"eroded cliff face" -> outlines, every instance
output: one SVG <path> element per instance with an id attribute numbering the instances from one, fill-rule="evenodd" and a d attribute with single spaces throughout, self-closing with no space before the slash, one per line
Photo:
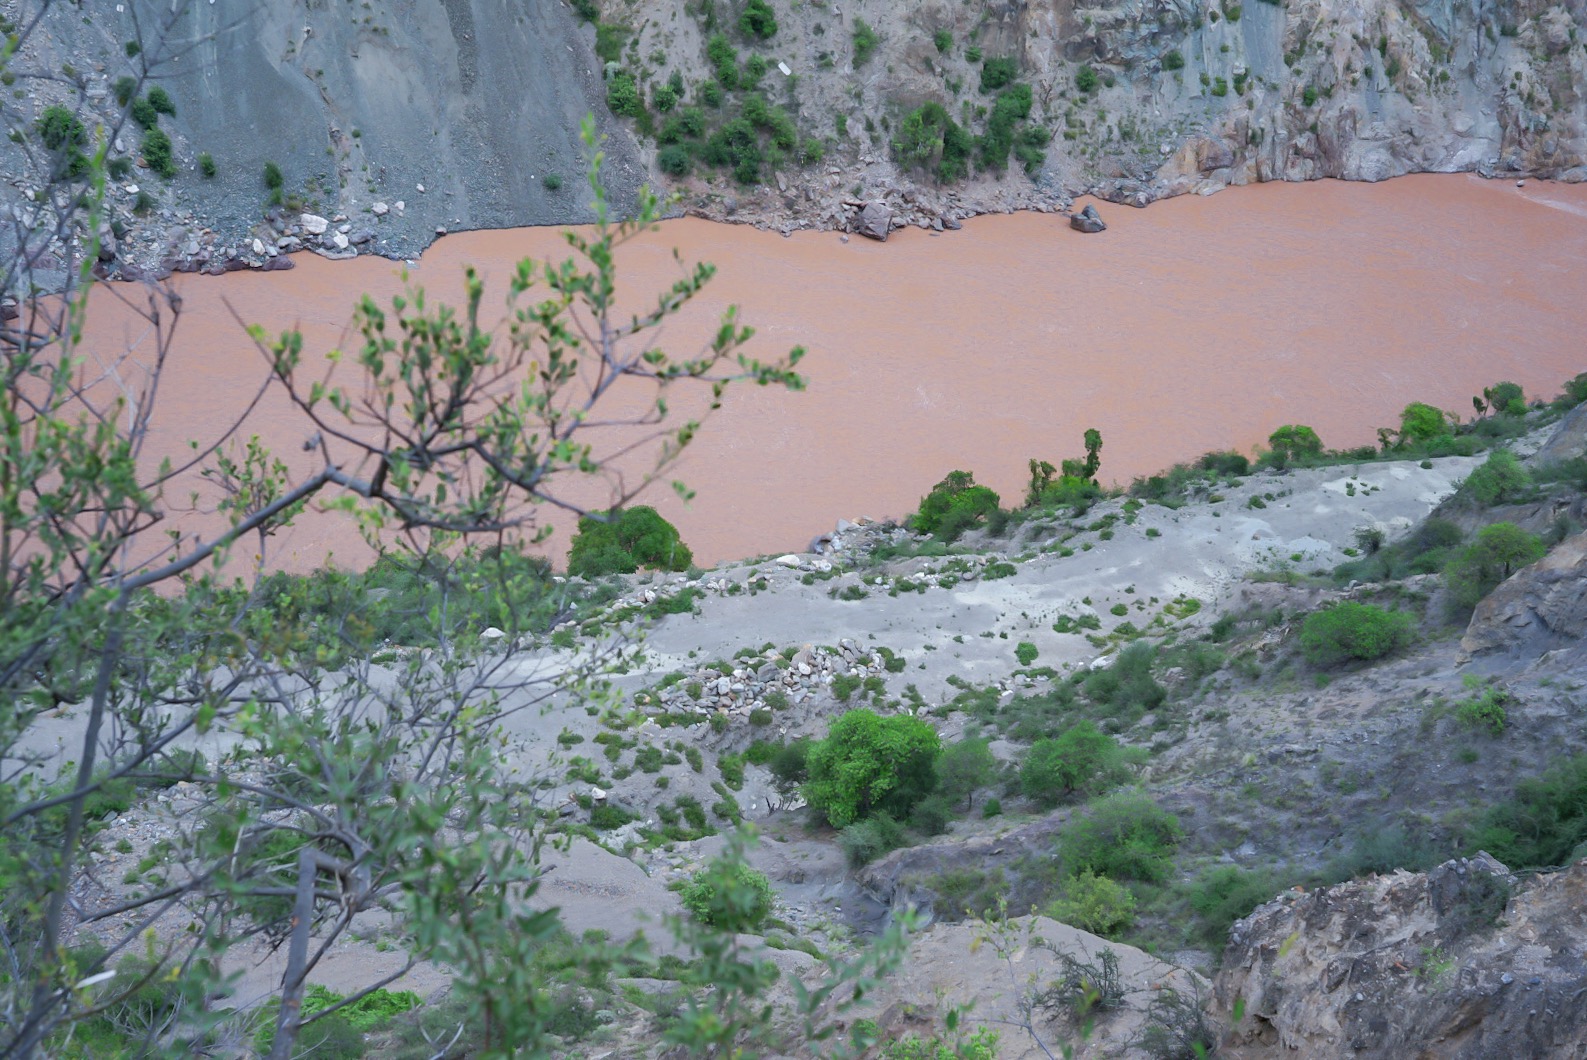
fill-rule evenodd
<path id="1" fill-rule="evenodd" d="M 110 140 L 109 158 L 131 164 L 109 187 L 109 216 L 117 225 L 111 267 L 265 265 L 283 251 L 310 248 L 335 256 L 369 249 L 395 257 L 415 255 L 441 231 L 578 221 L 590 219 L 580 122 L 592 112 L 606 141 L 608 184 L 619 207 L 628 205 L 645 176 L 630 133 L 609 114 L 591 29 L 561 3 L 532 0 L 152 0 L 86 4 L 6 0 L 0 13 L 26 32 L 21 51 L 8 65 L 16 94 L 6 101 L 8 125 L 28 142 L 0 144 L 0 165 L 9 176 L 4 205 L 23 212 L 41 191 L 44 166 L 33 124 L 46 107 L 58 103 L 78 111 Z M 177 174 L 163 181 L 144 166 L 143 131 L 125 117 L 114 84 L 125 77 L 142 79 L 140 92 L 162 87 L 175 105 L 158 123 L 173 143 Z M 273 215 L 265 165 L 278 166 L 283 178 Z M 297 219 L 304 212 L 327 218 L 329 230 L 307 231 Z M 199 163 L 205 153 L 214 158 L 214 175 L 206 178 Z"/>
<path id="2" fill-rule="evenodd" d="M 794 216 L 828 226 L 840 223 L 842 199 L 888 198 L 909 223 L 942 213 L 1060 204 L 1084 190 L 1139 206 L 1159 197 L 1260 181 L 1336 178 L 1373 181 L 1422 170 L 1587 180 L 1587 38 L 1580 33 L 1587 5 L 1523 0 L 1470 4 L 1413 0 L 1128 0 L 1085 7 L 1070 0 L 996 0 L 990 3 L 809 0 L 775 6 L 780 30 L 758 45 L 734 30 L 737 3 L 672 0 L 608 0 L 606 16 L 635 28 L 639 37 L 623 65 L 656 84 L 678 69 L 686 78 L 708 69 L 703 46 L 707 20 L 741 47 L 787 64 L 793 76 L 768 75 L 768 94 L 798 116 L 802 130 L 828 140 L 828 156 L 813 168 L 787 164 L 775 188 L 758 192 L 688 184 L 708 214 L 729 197 L 746 216 Z M 1027 176 L 1012 164 L 1007 176 L 945 186 L 897 164 L 892 142 L 905 113 L 935 102 L 974 133 L 984 132 L 993 94 L 980 90 L 986 60 L 1014 58 L 1018 79 L 1032 88 L 1031 123 L 1047 130 L 1046 161 Z M 862 20 L 876 30 L 875 53 L 857 66 L 853 34 Z"/>
<path id="3" fill-rule="evenodd" d="M 19 27 L 46 13 L 7 71 L 20 77 L 5 103 L 10 128 L 26 135 L 50 103 L 72 105 L 110 132 L 111 154 L 133 168 L 111 184 L 108 271 L 266 267 L 291 250 L 412 256 L 440 231 L 587 220 L 579 121 L 593 113 L 607 139 L 608 177 L 621 207 L 645 179 L 675 187 L 686 210 L 780 227 L 852 227 L 860 203 L 882 201 L 894 210 L 890 224 L 943 224 L 979 212 L 1063 208 L 1081 191 L 1128 203 L 1264 180 L 1379 179 L 1416 171 L 1466 171 L 1578 181 L 1587 178 L 1587 0 L 1498 0 L 1474 4 L 1429 0 L 1127 0 L 1087 8 L 1069 0 L 771 0 L 778 30 L 762 40 L 739 28 L 747 0 L 599 0 L 599 21 L 610 33 L 604 60 L 596 54 L 596 29 L 561 0 L 218 0 L 176 4 L 146 0 L 92 6 L 5 0 L 0 11 Z M 987 62 L 1007 60 L 1013 81 L 1030 87 L 1030 111 L 1020 128 L 1025 157 L 999 172 L 972 153 L 964 178 L 939 181 L 928 161 L 903 164 L 893 144 L 908 112 L 934 102 L 972 138 L 987 132 L 997 88 L 983 90 Z M 744 112 L 744 87 L 713 107 L 709 38 L 718 33 L 761 69 L 757 91 L 798 130 L 778 149 L 758 130 L 767 157 L 751 182 L 705 160 L 708 137 Z M 138 128 L 125 122 L 112 85 L 148 69 L 176 104 L 159 124 L 172 138 L 178 173 L 166 182 L 144 169 Z M 0 143 L 5 205 L 25 220 L 39 188 L 37 144 Z M 668 177 L 657 164 L 668 119 L 697 106 L 707 127 L 690 141 L 690 173 Z M 607 95 L 614 78 L 633 78 L 645 117 L 613 117 Z M 273 161 L 285 175 L 276 211 L 261 175 Z M 670 82 L 682 89 L 669 115 L 657 93 Z M 862 21 L 875 32 L 868 56 L 855 48 Z M 299 222 L 302 211 L 328 219 L 325 231 Z M 213 178 L 199 169 L 205 153 L 216 161 Z"/>

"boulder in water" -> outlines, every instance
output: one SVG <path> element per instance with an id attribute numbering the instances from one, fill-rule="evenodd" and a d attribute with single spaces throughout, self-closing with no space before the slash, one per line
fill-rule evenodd
<path id="1" fill-rule="evenodd" d="M 882 202 L 872 202 L 865 205 L 856 219 L 854 230 L 857 234 L 876 240 L 886 242 L 891 229 L 892 210 Z"/>
<path id="2" fill-rule="evenodd" d="M 1094 205 L 1088 204 L 1077 214 L 1070 217 L 1070 228 L 1083 233 L 1099 233 L 1106 230 L 1106 225 L 1100 217 Z"/>

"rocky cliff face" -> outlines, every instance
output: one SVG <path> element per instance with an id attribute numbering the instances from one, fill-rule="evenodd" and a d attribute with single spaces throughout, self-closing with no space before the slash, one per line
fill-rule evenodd
<path id="1" fill-rule="evenodd" d="M 1 192 L 6 206 L 23 212 L 42 184 L 34 121 L 49 104 L 65 104 L 108 133 L 111 160 L 126 159 L 132 168 L 109 187 L 110 216 L 133 236 L 118 248 L 120 262 L 147 266 L 238 261 L 261 266 L 279 251 L 310 247 L 334 255 L 353 245 L 395 257 L 416 255 L 439 231 L 588 220 L 580 121 L 593 112 L 606 138 L 608 182 L 619 206 L 629 202 L 644 177 L 631 136 L 607 111 L 591 30 L 561 4 L 531 0 L 406 0 L 358 4 L 317 0 L 136 0 L 86 9 L 74 4 L 7 0 L 0 14 L 27 31 L 22 51 L 8 66 L 17 94 L 7 102 L 7 124 L 29 142 L 0 144 L 0 169 L 17 176 Z M 114 82 L 138 78 L 142 94 L 157 86 L 170 96 L 176 113 L 159 117 L 159 127 L 173 141 L 177 175 L 163 181 L 143 167 L 142 130 L 123 116 Z M 335 222 L 328 232 L 305 231 L 297 218 L 304 210 Z M 279 168 L 283 179 L 275 212 L 264 175 L 267 163 Z M 206 153 L 215 160 L 214 177 L 205 177 L 198 160 Z"/>
<path id="2" fill-rule="evenodd" d="M 1422 0 L 1120 0 L 1085 7 L 1070 0 L 1000 0 L 975 6 L 943 0 L 772 0 L 777 32 L 761 40 L 739 28 L 747 0 L 599 0 L 606 60 L 596 56 L 596 29 L 559 1 L 409 0 L 358 6 L 311 0 L 219 0 L 171 5 L 140 0 L 83 15 L 76 5 L 7 0 L 0 9 L 17 26 L 46 11 L 8 72 L 22 77 L 7 104 L 10 127 L 25 134 L 51 102 L 79 106 L 116 135 L 111 157 L 141 162 L 138 129 L 125 127 L 110 85 L 148 70 L 177 104 L 160 125 L 172 136 L 178 173 L 168 184 L 138 169 L 110 189 L 123 262 L 217 268 L 223 260 L 261 267 L 283 249 L 350 252 L 336 241 L 393 256 L 411 255 L 442 230 L 577 221 L 587 216 L 578 125 L 587 112 L 600 116 L 618 201 L 628 201 L 642 179 L 671 180 L 695 212 L 782 227 L 849 227 L 865 202 L 887 202 L 893 224 L 944 224 L 977 212 L 1061 208 L 1082 191 L 1129 203 L 1265 180 L 1378 179 L 1425 170 L 1587 180 L 1587 0 L 1499 0 L 1471 5 Z M 769 107 L 784 107 L 798 133 L 768 154 L 752 184 L 698 160 L 691 175 L 665 179 L 657 163 L 667 117 L 657 93 L 673 83 L 679 107 L 700 105 L 710 132 L 737 115 L 745 90 L 713 107 L 709 37 L 719 33 L 762 71 L 754 76 Z M 893 144 L 908 112 L 936 103 L 972 137 L 988 131 L 997 88 L 983 89 L 989 62 L 1012 62 L 1006 73 L 1032 90 L 1017 161 L 1003 174 L 973 162 L 965 178 L 939 182 L 926 164 L 901 165 Z M 618 120 L 607 107 L 608 86 L 631 77 L 644 114 Z M 25 145 L 2 144 L 0 160 L 8 174 L 36 170 Z M 282 168 L 284 207 L 268 220 L 267 161 Z M 5 189 L 6 206 L 23 213 L 38 181 L 22 176 Z M 295 221 L 302 207 L 336 223 L 324 240 Z M 213 179 L 199 172 L 205 152 L 217 163 Z"/>
<path id="3" fill-rule="evenodd" d="M 691 184 L 699 210 L 836 226 L 844 221 L 844 200 L 887 198 L 909 224 L 940 214 L 1061 205 L 1083 190 L 1139 206 L 1159 197 L 1260 181 L 1341 178 L 1372 181 L 1423 170 L 1587 180 L 1587 40 L 1579 39 L 1585 6 L 1526 0 L 1470 5 L 1414 0 L 1116 0 L 1090 7 L 1062 0 L 977 4 L 867 0 L 778 4 L 779 33 L 754 47 L 732 31 L 735 4 L 703 5 L 682 0 L 609 0 L 609 16 L 636 29 L 638 45 L 624 63 L 644 81 L 706 70 L 704 11 L 735 43 L 789 66 L 790 76 L 769 75 L 768 96 L 784 100 L 807 133 L 824 137 L 831 147 L 822 162 L 802 170 L 792 163 L 759 193 Z M 976 134 L 984 131 L 993 93 L 981 90 L 987 61 L 1013 58 L 1018 79 L 1032 88 L 1031 122 L 1046 131 L 1045 162 L 1022 173 L 946 185 L 898 165 L 892 143 L 905 113 L 934 102 Z M 876 31 L 876 50 L 867 60 L 856 54 L 854 36 L 862 21 Z"/>
<path id="4" fill-rule="evenodd" d="M 1491 857 L 1446 862 L 1428 873 L 1397 872 L 1307 893 L 1292 892 L 1264 906 L 1236 925 L 1215 989 L 1219 1004 L 1229 1010 L 1241 998 L 1245 1017 L 1232 1026 L 1233 1055 L 1257 1055 L 1278 1047 L 1310 1056 L 1403 1057 L 1579 1056 L 1587 1054 L 1587 921 L 1587 863 L 1520 882 Z"/>

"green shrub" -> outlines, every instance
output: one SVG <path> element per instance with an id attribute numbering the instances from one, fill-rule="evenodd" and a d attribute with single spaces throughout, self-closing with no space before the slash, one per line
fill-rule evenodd
<path id="1" fill-rule="evenodd" d="M 1456 706 L 1455 717 L 1458 722 L 1468 727 L 1484 729 L 1491 735 L 1496 737 L 1502 734 L 1507 724 L 1507 705 L 1513 697 L 1505 688 L 1491 687 L 1481 693 L 1464 699 Z"/>
<path id="2" fill-rule="evenodd" d="M 778 32 L 778 26 L 774 12 L 767 0 L 747 0 L 746 6 L 739 16 L 738 25 L 741 32 L 747 37 L 757 38 L 761 40 L 768 40 Z"/>
<path id="3" fill-rule="evenodd" d="M 76 114 L 64 106 L 53 105 L 46 108 L 35 121 L 35 130 L 41 143 L 50 150 L 59 151 L 83 148 L 88 142 L 87 130 Z"/>
<path id="4" fill-rule="evenodd" d="M 158 122 L 158 112 L 147 98 L 141 97 L 133 100 L 129 113 L 133 121 L 146 131 L 154 129 Z"/>
<path id="5" fill-rule="evenodd" d="M 149 90 L 147 97 L 148 103 L 157 113 L 175 116 L 176 112 L 174 104 L 166 90 L 161 86 L 156 85 Z"/>
<path id="6" fill-rule="evenodd" d="M 1484 402 L 1476 402 L 1479 411 L 1491 410 L 1494 414 L 1507 414 L 1518 404 L 1522 414 L 1525 410 L 1523 387 L 1512 382 L 1505 381 L 1484 389 L 1483 394 Z"/>
<path id="7" fill-rule="evenodd" d="M 1090 93 L 1095 91 L 1099 84 L 1099 78 L 1094 69 L 1089 65 L 1081 65 L 1077 71 L 1075 79 L 1076 88 L 1083 93 Z"/>
<path id="8" fill-rule="evenodd" d="M 1230 864 L 1205 870 L 1196 879 L 1190 889 L 1189 904 L 1197 919 L 1197 935 L 1204 944 L 1215 951 L 1220 951 L 1227 944 L 1229 930 L 1235 921 L 1247 915 L 1274 896 L 1279 888 L 1271 873 L 1260 870 L 1246 870 Z"/>
<path id="9" fill-rule="evenodd" d="M 1541 538 L 1509 522 L 1498 522 L 1482 528 L 1474 542 L 1453 557 L 1444 570 L 1444 579 L 1452 601 L 1457 607 L 1474 608 L 1479 601 L 1517 570 L 1542 558 L 1546 550 Z"/>
<path id="10" fill-rule="evenodd" d="M 1018 74 L 1017 60 L 1012 57 L 988 57 L 983 62 L 980 77 L 980 92 L 985 93 L 995 92 L 1014 82 Z"/>
<path id="11" fill-rule="evenodd" d="M 1587 755 L 1579 755 L 1553 764 L 1539 776 L 1520 782 L 1513 797 L 1489 809 L 1466 846 L 1468 851 L 1486 850 L 1513 871 L 1561 866 L 1587 855 Z"/>
<path id="12" fill-rule="evenodd" d="M 626 71 L 617 71 L 610 76 L 607 85 L 607 104 L 614 115 L 637 117 L 644 111 L 644 104 L 634 76 Z"/>
<path id="13" fill-rule="evenodd" d="M 933 41 L 939 54 L 945 54 L 952 48 L 953 38 L 951 32 L 945 29 L 941 29 L 936 31 L 933 36 Z"/>
<path id="14" fill-rule="evenodd" d="M 162 129 L 152 128 L 145 133 L 142 144 L 142 154 L 150 169 L 162 177 L 168 179 L 174 178 L 177 172 L 172 145 L 168 135 Z"/>
<path id="15" fill-rule="evenodd" d="M 1017 644 L 1015 650 L 1016 659 L 1021 667 L 1028 667 L 1039 657 L 1039 651 L 1033 643 L 1021 641 Z"/>
<path id="16" fill-rule="evenodd" d="M 831 725 L 828 736 L 811 747 L 807 759 L 808 778 L 803 788 L 807 802 L 837 828 L 849 825 L 881 810 L 898 817 L 907 817 L 914 805 L 932 793 L 937 784 L 936 763 L 940 743 L 936 731 L 924 721 L 903 714 L 884 718 L 865 708 L 849 711 Z"/>
<path id="17" fill-rule="evenodd" d="M 714 70 L 716 80 L 722 89 L 736 89 L 739 83 L 738 52 L 724 34 L 719 33 L 713 35 L 707 42 L 707 57 Z"/>
<path id="18" fill-rule="evenodd" d="M 1136 642 L 1123 649 L 1110 667 L 1090 672 L 1083 680 L 1082 687 L 1087 697 L 1114 717 L 1126 722 L 1132 722 L 1144 714 L 1157 709 L 1166 700 L 1167 690 L 1153 678 L 1151 671 L 1155 658 L 1155 649 L 1147 643 Z"/>
<path id="19" fill-rule="evenodd" d="M 670 84 L 664 83 L 653 89 L 653 103 L 657 111 L 661 113 L 670 112 L 677 104 L 680 96 Z"/>
<path id="20" fill-rule="evenodd" d="M 265 187 L 273 191 L 280 191 L 284 185 L 284 175 L 279 166 L 273 162 L 266 162 L 263 169 L 263 182 Z"/>
<path id="21" fill-rule="evenodd" d="M 1038 805 L 1048 809 L 1075 792 L 1092 791 L 1120 782 L 1127 773 L 1122 760 L 1121 748 L 1111 737 L 1101 732 L 1089 721 L 1081 721 L 1057 737 L 1039 740 L 1030 748 L 1020 769 L 1019 778 L 1022 793 Z"/>
<path id="22" fill-rule="evenodd" d="M 1182 69 L 1185 65 L 1185 61 L 1181 52 L 1176 49 L 1168 51 L 1163 57 L 1162 64 L 1164 71 L 1177 71 Z"/>
<path id="23" fill-rule="evenodd" d="M 1532 477 L 1519 462 L 1513 452 L 1507 449 L 1494 449 L 1484 463 L 1472 471 L 1461 485 L 1459 494 L 1484 508 L 1521 499 L 1532 487 Z"/>
<path id="24" fill-rule="evenodd" d="M 700 922 L 733 933 L 753 932 L 760 928 L 771 914 L 774 904 L 774 893 L 768 877 L 737 860 L 718 858 L 693 875 L 680 892 L 682 903 L 691 915 Z"/>
<path id="25" fill-rule="evenodd" d="M 692 159 L 687 149 L 680 145 L 674 144 L 662 148 L 658 154 L 657 161 L 658 166 L 663 172 L 675 177 L 687 176 L 692 167 Z"/>
<path id="26" fill-rule="evenodd" d="M 598 57 L 605 63 L 620 62 L 623 45 L 629 35 L 629 29 L 625 26 L 608 22 L 599 22 L 596 26 L 596 37 L 595 50 Z"/>
<path id="27" fill-rule="evenodd" d="M 1343 602 L 1309 614 L 1303 624 L 1300 636 L 1300 648 L 1305 657 L 1313 666 L 1328 667 L 1354 660 L 1370 661 L 1382 658 L 1408 645 L 1414 639 L 1416 623 L 1414 617 L 1403 612 L 1387 611 L 1374 605 Z"/>
<path id="28" fill-rule="evenodd" d="M 138 81 L 133 77 L 125 75 L 117 78 L 113 86 L 113 94 L 119 106 L 126 107 L 136 97 Z"/>
<path id="29" fill-rule="evenodd" d="M 856 18 L 852 32 L 854 55 L 853 63 L 855 68 L 861 67 L 867 63 L 879 44 L 879 39 L 873 27 L 863 19 Z"/>
<path id="30" fill-rule="evenodd" d="M 202 152 L 198 158 L 198 163 L 200 171 L 203 177 L 207 179 L 214 179 L 218 172 L 218 167 L 212 155 L 207 152 Z"/>
<path id="31" fill-rule="evenodd" d="M 902 168 L 930 170 L 940 182 L 947 183 L 963 179 L 967 174 L 973 139 L 952 118 L 940 103 L 928 102 L 905 116 L 892 143 L 895 156 Z"/>
<path id="32" fill-rule="evenodd" d="M 1093 801 L 1085 812 L 1072 821 L 1059 837 L 1058 848 L 1064 871 L 1072 876 L 1087 872 L 1119 879 L 1160 882 L 1168 877 L 1171 868 L 1170 859 L 1182 835 L 1177 818 L 1158 806 L 1142 793 L 1131 791 L 1112 794 Z"/>
<path id="33" fill-rule="evenodd" d="M 939 482 L 921 502 L 918 512 L 910 520 L 912 527 L 919 532 L 934 535 L 945 541 L 952 541 L 999 509 L 1000 497 L 990 488 L 974 484 L 973 473 L 955 470 Z"/>
<path id="34" fill-rule="evenodd" d="M 556 173 L 550 173 L 545 175 L 542 181 L 543 187 L 548 191 L 554 192 L 560 189 L 563 183 L 562 177 Z"/>
<path id="35" fill-rule="evenodd" d="M 887 813 L 881 812 L 844 827 L 839 834 L 839 843 L 851 867 L 859 868 L 883 855 L 906 844 L 908 837 L 906 830 Z"/>
<path id="36" fill-rule="evenodd" d="M 633 573 L 642 568 L 672 571 L 686 571 L 693 563 L 692 552 L 681 541 L 677 529 L 649 506 L 636 506 L 605 517 L 595 515 L 582 517 L 572 542 L 568 569 L 570 574 L 586 577 L 596 577 L 616 573 Z"/>
<path id="37" fill-rule="evenodd" d="M 1087 870 L 1064 879 L 1058 886 L 1055 897 L 1046 910 L 1046 915 L 1055 920 L 1107 938 L 1114 938 L 1134 924 L 1136 913 L 1136 899 L 1128 889 L 1115 881 Z"/>
<path id="38" fill-rule="evenodd" d="M 92 166 L 84 150 L 88 142 L 87 130 L 77 115 L 64 106 L 54 105 L 45 109 L 35 121 L 35 131 L 43 145 L 58 156 L 52 176 L 79 179 L 87 176 Z"/>

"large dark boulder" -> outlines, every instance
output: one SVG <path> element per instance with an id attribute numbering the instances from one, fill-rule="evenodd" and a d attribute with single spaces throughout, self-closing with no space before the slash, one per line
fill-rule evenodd
<path id="1" fill-rule="evenodd" d="M 1070 218 L 1070 228 L 1083 233 L 1099 233 L 1105 231 L 1107 226 L 1102 220 L 1094 205 L 1088 203 L 1081 211 Z"/>
<path id="2" fill-rule="evenodd" d="M 883 202 L 872 202 L 865 205 L 856 218 L 854 230 L 857 234 L 873 239 L 885 242 L 891 230 L 892 210 Z"/>

